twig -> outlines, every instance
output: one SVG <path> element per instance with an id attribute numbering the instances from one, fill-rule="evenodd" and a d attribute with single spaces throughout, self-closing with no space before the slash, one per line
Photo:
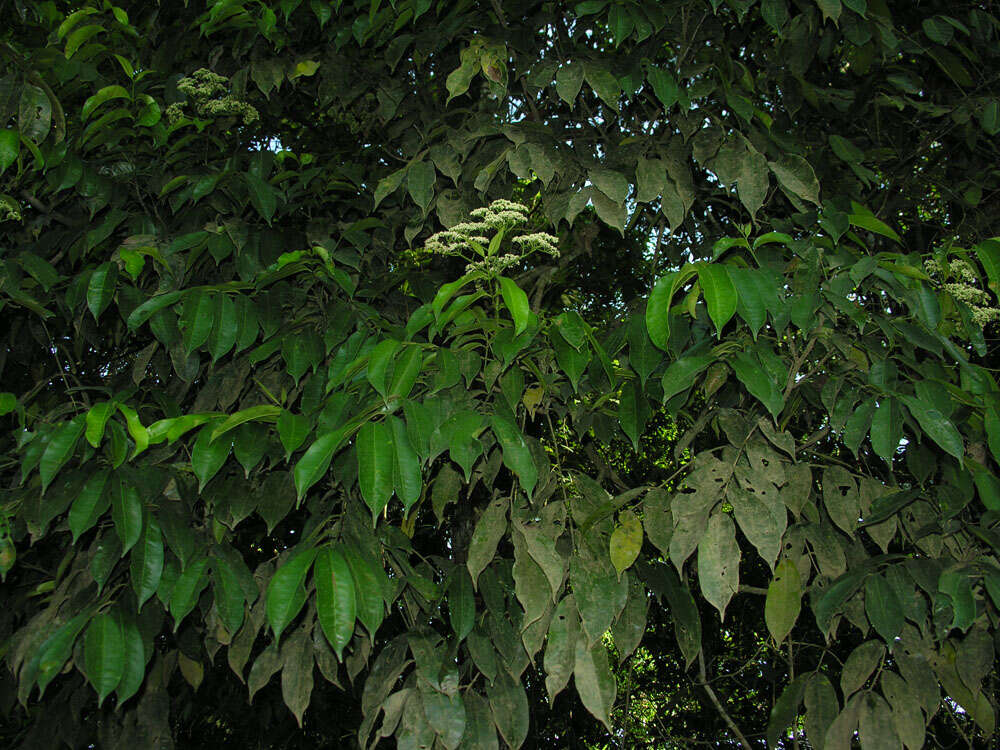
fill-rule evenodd
<path id="1" fill-rule="evenodd" d="M 509 25 L 504 15 L 502 8 L 502 4 L 496 0 L 491 0 L 491 5 L 497 16 L 498 21 L 502 27 L 509 28 Z"/>
<path id="2" fill-rule="evenodd" d="M 714 690 L 709 684 L 707 680 L 705 663 L 703 649 L 699 649 L 698 657 L 700 683 L 714 706 L 742 747 L 746 750 L 753 750 L 748 741 L 724 708 Z"/>
<path id="3" fill-rule="evenodd" d="M 810 436 L 799 446 L 795 450 L 796 453 L 802 452 L 809 447 L 825 438 L 830 433 L 830 428 L 828 424 L 816 431 Z"/>
<path id="4" fill-rule="evenodd" d="M 34 195 L 23 189 L 20 193 L 21 197 L 33 208 L 37 211 L 48 216 L 62 224 L 68 227 L 75 227 L 76 225 L 72 220 L 59 212 L 53 210 Z"/>

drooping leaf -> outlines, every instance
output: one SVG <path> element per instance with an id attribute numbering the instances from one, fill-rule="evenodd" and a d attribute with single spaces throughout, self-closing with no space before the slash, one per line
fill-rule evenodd
<path id="1" fill-rule="evenodd" d="M 584 638 L 579 638 L 576 643 L 574 662 L 574 682 L 582 703 L 595 718 L 602 722 L 609 731 L 611 730 L 610 712 L 615 700 L 617 692 L 616 680 L 610 669 L 608 662 L 607 651 L 603 643 L 599 642 L 589 647 Z"/>
<path id="2" fill-rule="evenodd" d="M 374 515 L 381 513 L 386 506 L 393 491 L 393 482 L 395 458 L 392 432 L 386 422 L 366 422 L 357 433 L 356 444 L 358 463 L 358 483 L 363 498 Z"/>
<path id="3" fill-rule="evenodd" d="M 502 276 L 498 279 L 500 286 L 503 300 L 515 323 L 515 336 L 519 335 L 527 328 L 530 317 L 530 308 L 527 296 L 523 290 L 511 279 Z"/>
<path id="4" fill-rule="evenodd" d="M 87 678 L 97 693 L 99 705 L 118 685 L 125 669 L 125 644 L 119 623 L 110 613 L 103 613 L 94 617 L 87 629 L 84 644 L 84 652 Z"/>
<path id="5" fill-rule="evenodd" d="M 517 476 L 526 494 L 531 498 L 538 479 L 538 472 L 522 432 L 515 423 L 500 415 L 492 415 L 491 420 L 491 425 L 493 432 L 500 444 L 503 454 L 503 464 Z"/>
<path id="6" fill-rule="evenodd" d="M 610 558 L 620 578 L 623 571 L 632 565 L 638 556 L 641 549 L 643 538 L 643 528 L 642 523 L 633 511 L 623 511 L 619 517 L 619 522 L 611 536 L 610 543 Z"/>
<path id="7" fill-rule="evenodd" d="M 72 456 L 79 438 L 83 435 L 85 428 L 85 415 L 80 415 L 59 427 L 49 441 L 42 454 L 39 466 L 39 470 L 43 492 L 50 484 L 60 470 Z"/>
<path id="8" fill-rule="evenodd" d="M 140 611 L 145 602 L 156 592 L 162 574 L 164 561 L 164 551 L 161 531 L 159 525 L 151 514 L 147 519 L 141 535 L 131 555 L 130 562 L 131 579 Z"/>
<path id="9" fill-rule="evenodd" d="M 739 573 L 740 551 L 735 538 L 735 526 L 728 514 L 717 512 L 710 516 L 704 538 L 698 545 L 698 575 L 702 594 L 720 612 L 720 618 L 724 619 L 726 607 L 739 586 Z"/>
<path id="10" fill-rule="evenodd" d="M 313 575 L 316 586 L 317 599 L 316 603 L 317 615 L 324 633 L 338 659 L 342 658 L 343 651 L 353 635 L 356 616 L 355 584 L 346 560 L 342 554 L 334 547 L 324 547 L 317 554 L 313 568 Z"/>
<path id="11" fill-rule="evenodd" d="M 699 266 L 698 277 L 708 310 L 709 315 L 716 328 L 717 334 L 721 339 L 723 326 L 736 314 L 738 298 L 737 290 L 730 277 L 726 267 L 718 264 L 710 263 Z"/>
<path id="12" fill-rule="evenodd" d="M 772 636 L 778 644 L 783 642 L 790 632 L 798 617 L 801 607 L 802 588 L 798 568 L 792 560 L 785 559 L 776 566 L 770 585 L 768 587 L 765 603 L 765 621 Z"/>
<path id="13" fill-rule="evenodd" d="M 272 577 L 267 589 L 266 609 L 268 622 L 275 634 L 276 642 L 280 639 L 281 634 L 297 615 L 305 603 L 306 595 L 303 587 L 306 577 L 316 555 L 315 548 L 298 548 L 282 563 Z"/>

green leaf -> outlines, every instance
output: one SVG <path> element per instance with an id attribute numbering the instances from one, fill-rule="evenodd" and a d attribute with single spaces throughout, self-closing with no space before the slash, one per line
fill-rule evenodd
<path id="1" fill-rule="evenodd" d="M 805 685 L 803 700 L 806 712 L 804 722 L 805 734 L 811 745 L 819 750 L 823 750 L 826 733 L 839 711 L 840 704 L 833 686 L 829 679 L 823 674 L 815 671 L 808 679 Z"/>
<path id="2" fill-rule="evenodd" d="M 1000 481 L 992 474 L 984 470 L 979 470 L 974 472 L 974 480 L 980 499 L 989 511 L 1000 512 Z"/>
<path id="3" fill-rule="evenodd" d="M 173 304 L 182 298 L 182 293 L 176 291 L 156 295 L 147 300 L 130 313 L 127 319 L 127 325 L 129 329 L 133 331 L 144 323 L 157 312 L 162 309 Z"/>
<path id="4" fill-rule="evenodd" d="M 136 546 L 132 551 L 130 562 L 130 570 L 132 585 L 137 597 L 138 609 L 142 609 L 143 604 L 155 593 L 159 585 L 164 565 L 164 550 L 160 527 L 153 516 L 149 516 L 146 521 L 145 527 Z"/>
<path id="5" fill-rule="evenodd" d="M 395 356 L 401 346 L 401 342 L 391 339 L 380 341 L 370 352 L 366 374 L 367 379 L 372 386 L 384 399 L 387 395 L 386 386 L 387 371 Z"/>
<path id="6" fill-rule="evenodd" d="M 634 314 L 630 319 L 628 329 L 628 336 L 629 346 L 628 355 L 630 364 L 639 376 L 641 385 L 644 386 L 649 376 L 656 368 L 662 360 L 662 354 L 656 349 L 647 332 L 645 314 Z"/>
<path id="7" fill-rule="evenodd" d="M 336 654 L 338 659 L 342 658 L 343 650 L 353 637 L 356 617 L 356 604 L 355 583 L 346 559 L 337 548 L 326 546 L 317 554 L 313 569 L 313 575 L 316 586 L 316 599 L 317 616 L 326 638 Z"/>
<path id="8" fill-rule="evenodd" d="M 566 686 L 575 668 L 576 646 L 580 639 L 580 620 L 573 594 L 568 594 L 559 603 L 551 620 L 544 657 L 545 683 L 550 705 L 554 702 L 555 698 Z"/>
<path id="9" fill-rule="evenodd" d="M 80 112 L 81 120 L 85 122 L 89 119 L 92 113 L 105 102 L 117 99 L 122 99 L 131 100 L 131 97 L 127 89 L 119 85 L 112 85 L 104 87 L 85 101 Z"/>
<path id="10" fill-rule="evenodd" d="M 613 170 L 601 168 L 595 168 L 588 171 L 588 176 L 593 185 L 616 204 L 622 204 L 628 196 L 630 188 L 629 182 L 623 174 Z"/>
<path id="11" fill-rule="evenodd" d="M 865 584 L 865 610 L 869 620 L 875 630 L 891 648 L 903 625 L 903 607 L 893 588 L 882 574 L 873 574 L 868 577 Z"/>
<path id="12" fill-rule="evenodd" d="M 16 161 L 20 150 L 20 134 L 16 129 L 6 128 L 0 130 L 0 175 Z"/>
<path id="13" fill-rule="evenodd" d="M 556 74 L 556 91 L 560 98 L 572 108 L 582 87 L 584 76 L 583 64 L 576 62 L 570 62 L 560 66 Z"/>
<path id="14" fill-rule="evenodd" d="M 522 487 L 530 499 L 533 495 L 538 478 L 537 468 L 523 434 L 516 424 L 505 417 L 495 413 L 490 419 L 491 428 L 501 447 L 504 465 L 514 473 L 518 478 Z"/>
<path id="15" fill-rule="evenodd" d="M 653 343 L 662 350 L 667 351 L 670 334 L 670 322 L 669 317 L 674 295 L 697 271 L 697 266 L 689 264 L 680 271 L 669 273 L 657 280 L 649 297 L 646 309 L 646 323 L 649 336 Z"/>
<path id="16" fill-rule="evenodd" d="M 125 554 L 139 541 L 143 528 L 144 509 L 137 488 L 117 478 L 113 480 L 112 493 L 112 514 L 116 532 L 122 544 L 121 555 Z"/>
<path id="17" fill-rule="evenodd" d="M 388 420 L 392 435 L 393 445 L 393 485 L 397 496 L 403 504 L 404 514 L 408 514 L 413 505 L 421 498 L 423 487 L 423 480 L 420 462 L 409 436 L 406 425 L 402 420 L 392 415 Z"/>
<path id="18" fill-rule="evenodd" d="M 105 613 L 97 616 L 92 620 L 85 636 L 84 647 L 84 655 L 87 679 L 97 692 L 99 705 L 118 685 L 124 672 L 125 662 L 125 646 L 121 629 L 116 619 L 109 614 Z"/>
<path id="19" fill-rule="evenodd" d="M 97 521 L 110 507 L 111 499 L 110 488 L 108 482 L 111 474 L 108 469 L 102 469 L 91 475 L 86 482 L 70 508 L 67 519 L 75 544 L 79 537 L 95 525 Z"/>
<path id="20" fill-rule="evenodd" d="M 172 589 L 169 604 L 169 609 L 174 621 L 174 632 L 176 632 L 179 626 L 184 619 L 195 607 L 202 591 L 208 584 L 207 568 L 209 560 L 206 556 L 188 565 L 178 577 Z"/>
<path id="21" fill-rule="evenodd" d="M 581 617 L 582 632 L 588 644 L 597 643 L 624 607 L 628 597 L 628 576 L 618 577 L 609 563 L 608 548 L 603 536 L 596 535 L 592 532 L 589 539 L 580 544 L 578 553 L 570 559 L 570 578 L 579 613 Z"/>
<path id="22" fill-rule="evenodd" d="M 91 612 L 82 612 L 71 619 L 60 627 L 42 643 L 38 650 L 38 669 L 36 677 L 41 697 L 43 696 L 47 686 L 59 674 L 70 657 L 76 640 L 80 632 L 87 623 Z"/>
<path id="23" fill-rule="evenodd" d="M 796 565 L 791 559 L 784 559 L 776 566 L 772 580 L 768 588 L 764 609 L 765 619 L 768 629 L 775 641 L 780 644 L 785 640 L 797 620 L 801 607 L 802 590 L 800 576 Z"/>
<path id="24" fill-rule="evenodd" d="M 245 172 L 243 176 L 249 190 L 250 200 L 258 214 L 259 214 L 269 225 L 277 209 L 278 199 L 278 191 L 271 185 L 254 172 Z"/>
<path id="25" fill-rule="evenodd" d="M 702 595 L 720 612 L 720 619 L 724 619 L 725 610 L 729 602 L 739 588 L 739 565 L 741 554 L 735 538 L 735 527 L 729 514 L 717 512 L 710 516 L 704 538 L 698 543 L 698 574 Z"/>
<path id="26" fill-rule="evenodd" d="M 214 317 L 212 328 L 206 343 L 213 362 L 226 355 L 235 345 L 240 332 L 240 321 L 236 305 L 232 298 L 228 295 L 216 295 Z"/>
<path id="27" fill-rule="evenodd" d="M 148 430 L 141 422 L 136 411 L 128 405 L 119 403 L 117 407 L 119 411 L 125 418 L 128 431 L 134 442 L 135 446 L 131 458 L 133 459 L 141 453 L 146 450 L 149 444 L 149 434 Z"/>
<path id="28" fill-rule="evenodd" d="M 778 33 L 788 20 L 789 16 L 786 0 L 762 0 L 761 11 L 761 16 L 770 27 Z"/>
<path id="29" fill-rule="evenodd" d="M 829 19 L 836 23 L 841 15 L 842 9 L 841 0 L 817 0 L 817 4 L 821 11 L 825 20 Z"/>
<path id="30" fill-rule="evenodd" d="M 718 337 L 721 338 L 723 328 L 736 312 L 738 298 L 736 289 L 727 271 L 726 267 L 714 264 L 704 264 L 699 267 L 698 272 L 699 281 L 708 309 L 709 315 L 716 327 Z"/>
<path id="31" fill-rule="evenodd" d="M 377 208 L 380 203 L 389 195 L 395 192 L 401 185 L 407 173 L 407 168 L 402 168 L 379 180 L 374 193 L 374 200 L 373 211 Z"/>
<path id="32" fill-rule="evenodd" d="M 511 279 L 501 276 L 498 280 L 500 285 L 503 300 L 515 323 L 515 336 L 520 335 L 528 326 L 531 314 L 527 294 Z"/>
<path id="33" fill-rule="evenodd" d="M 460 66 L 451 72 L 446 79 L 446 87 L 449 93 L 446 104 L 454 98 L 467 92 L 470 84 L 480 67 L 479 61 L 482 47 L 470 45 L 460 53 Z"/>
<path id="34" fill-rule="evenodd" d="M 868 679 L 882 661 L 885 654 L 885 646 L 877 640 L 868 640 L 857 646 L 846 659 L 841 670 L 841 688 L 845 699 L 864 686 Z"/>
<path id="35" fill-rule="evenodd" d="M 893 240 L 898 243 L 902 244 L 902 241 L 898 234 L 889 226 L 875 217 L 869 210 L 858 204 L 852 203 L 852 212 L 849 216 L 849 221 L 851 225 L 855 226 L 886 237 Z"/>
<path id="36" fill-rule="evenodd" d="M 1000 132 L 1000 102 L 995 97 L 987 101 L 980 112 L 980 122 L 983 129 L 988 135 L 993 136 Z M 2 156 L 0 156 L 0 172 L 2 172 L 3 164 Z M 2 147 L 0 147 L 0 153 L 2 153 Z"/>
<path id="37" fill-rule="evenodd" d="M 820 205 L 819 194 L 820 185 L 810 163 L 800 156 L 789 154 L 785 154 L 776 161 L 768 162 L 768 165 L 786 190 L 797 197 L 811 202 L 816 205 Z"/>
<path id="38" fill-rule="evenodd" d="M 584 76 L 587 82 L 604 103 L 617 113 L 619 110 L 619 99 L 622 93 L 620 84 L 613 74 L 600 64 L 584 64 Z"/>
<path id="39" fill-rule="evenodd" d="M 646 76 L 657 98 L 663 106 L 665 110 L 668 110 L 677 102 L 679 90 L 678 83 L 675 77 L 671 72 L 655 66 L 650 66 L 647 70 Z"/>
<path id="40" fill-rule="evenodd" d="M 351 547 L 343 547 L 342 551 L 350 569 L 355 587 L 357 619 L 364 625 L 373 641 L 385 615 L 385 607 L 379 575 L 384 578 L 384 573 L 381 569 L 377 569 L 367 557 L 363 557 Z"/>
<path id="41" fill-rule="evenodd" d="M 434 196 L 434 187 L 436 179 L 436 172 L 432 162 L 423 160 L 410 165 L 407 174 L 407 187 L 409 195 L 425 214 Z"/>
<path id="42" fill-rule="evenodd" d="M 693 385 L 697 375 L 714 362 L 716 357 L 709 355 L 695 355 L 683 357 L 673 362 L 665 371 L 662 380 L 663 396 L 664 402 Z"/>
<path id="43" fill-rule="evenodd" d="M 266 612 L 267 620 L 275 635 L 275 642 L 279 641 L 282 633 L 297 615 L 305 603 L 306 595 L 303 586 L 307 575 L 316 555 L 316 549 L 300 547 L 292 552 L 284 562 L 276 570 L 269 583 L 266 594 Z"/>
<path id="44" fill-rule="evenodd" d="M 638 517 L 629 509 L 620 514 L 619 521 L 610 538 L 610 558 L 620 579 L 622 573 L 635 562 L 641 549 L 643 540 L 643 526 Z"/>
<path id="45" fill-rule="evenodd" d="M 444 284 L 439 288 L 432 302 L 432 309 L 436 320 L 441 318 L 444 308 L 454 295 L 475 277 L 471 274 L 466 275 L 455 281 Z"/>
<path id="46" fill-rule="evenodd" d="M 775 750 L 780 746 L 779 741 L 785 734 L 788 727 L 795 722 L 798 715 L 804 684 L 804 678 L 800 677 L 788 683 L 777 700 L 772 706 L 766 732 L 767 746 L 770 750 Z"/>
<path id="47" fill-rule="evenodd" d="M 609 667 L 606 647 L 600 641 L 589 648 L 585 639 L 579 638 L 576 643 L 575 653 L 574 680 L 581 701 L 588 711 L 610 731 L 612 730 L 610 715 L 617 693 L 616 680 Z"/>
<path id="48" fill-rule="evenodd" d="M 893 726 L 893 715 L 886 701 L 880 696 L 873 692 L 868 692 L 863 696 L 859 716 L 859 736 L 861 747 L 865 749 L 871 748 L 881 750 L 902 750 L 902 746 Z"/>
<path id="49" fill-rule="evenodd" d="M 464 640 L 472 631 L 475 624 L 476 612 L 473 583 L 466 566 L 457 566 L 452 572 L 449 578 L 447 599 L 449 616 L 449 621 L 459 641 Z"/>
<path id="50" fill-rule="evenodd" d="M 408 345 L 403 348 L 402 354 L 397 358 L 388 390 L 388 399 L 406 399 L 409 395 L 421 372 L 423 365 L 423 348 L 417 345 Z"/>
<path id="51" fill-rule="evenodd" d="M 481 513 L 477 521 L 469 544 L 466 563 L 474 585 L 476 585 L 480 574 L 492 561 L 496 553 L 497 546 L 507 530 L 507 512 L 510 502 L 505 498 L 495 498 Z"/>
<path id="52" fill-rule="evenodd" d="M 375 517 L 384 510 L 393 491 L 393 479 L 395 462 L 393 436 L 386 422 L 367 422 L 359 430 L 355 441 L 358 461 L 358 482 L 362 497 Z"/>
<path id="53" fill-rule="evenodd" d="M 249 572 L 241 558 L 237 555 L 225 554 L 223 548 L 216 548 L 211 561 L 214 599 L 222 624 L 232 633 L 237 633 L 244 619 L 244 605 L 247 598 L 241 578 L 249 577 Z"/>
<path id="54" fill-rule="evenodd" d="M 40 459 L 39 470 L 43 492 L 48 487 L 59 471 L 71 457 L 80 438 L 83 434 L 85 429 L 85 416 L 81 414 L 57 429 L 49 441 Z"/>
<path id="55" fill-rule="evenodd" d="M 136 694 L 142 686 L 145 677 L 146 657 L 146 647 L 144 643 L 142 634 L 133 616 L 123 616 L 120 623 L 123 639 L 124 653 L 125 657 L 122 677 L 116 688 L 117 702 L 119 706 Z"/>
<path id="56" fill-rule="evenodd" d="M 886 461 L 891 462 L 899 446 L 903 436 L 903 418 L 899 403 L 895 398 L 891 397 L 880 398 L 872 418 L 870 433 L 872 446 L 875 453 Z"/>
<path id="57" fill-rule="evenodd" d="M 764 273 L 759 270 L 726 265 L 726 268 L 736 291 L 737 303 L 737 313 L 747 324 L 755 340 L 760 330 L 766 322 L 769 303 L 773 303 L 777 296 L 774 284 Z"/>
<path id="58" fill-rule="evenodd" d="M 93 273 L 88 284 L 87 297 L 88 308 L 96 321 L 112 301 L 116 288 L 118 276 L 118 265 L 109 261 L 100 265 Z"/>
<path id="59" fill-rule="evenodd" d="M 204 344 L 211 333 L 215 318 L 214 300 L 212 295 L 195 289 L 185 297 L 182 314 L 179 319 L 179 325 L 183 334 L 183 342 L 185 353 L 189 355 Z"/>
<path id="60" fill-rule="evenodd" d="M 352 425 L 347 425 L 319 436 L 316 441 L 311 444 L 296 464 L 293 471 L 298 500 L 301 501 L 311 487 L 317 483 L 327 472 L 333 456 L 354 429 Z"/>
<path id="61" fill-rule="evenodd" d="M 281 410 L 277 420 L 276 426 L 282 446 L 284 447 L 286 460 L 301 446 L 313 428 L 310 420 L 301 414 L 295 414 L 287 410 Z"/>
<path id="62" fill-rule="evenodd" d="M 967 570 L 959 568 L 943 571 L 938 582 L 938 590 L 948 596 L 951 601 L 953 616 L 950 628 L 958 628 L 964 631 L 971 626 L 976 616 L 976 607 L 975 598 Z"/>
<path id="63" fill-rule="evenodd" d="M 763 368 L 744 352 L 729 362 L 738 378 L 752 395 L 760 401 L 776 420 L 784 407 L 784 397 L 779 386 Z"/>
<path id="64" fill-rule="evenodd" d="M 226 436 L 213 441 L 214 428 L 212 424 L 208 424 L 201 429 L 191 451 L 191 464 L 192 470 L 199 482 L 199 493 L 203 490 L 210 480 L 215 476 L 225 463 L 232 449 L 232 439 Z"/>
<path id="65" fill-rule="evenodd" d="M 529 705 L 525 690 L 520 680 L 515 680 L 505 671 L 501 670 L 495 681 L 486 690 L 494 721 L 502 736 L 512 750 L 518 750 L 527 738 L 529 727 Z"/>
<path id="66" fill-rule="evenodd" d="M 272 422 L 283 412 L 281 408 L 272 404 L 262 404 L 241 410 L 231 415 L 211 432 L 211 441 L 215 441 L 223 435 L 245 423 L 255 421 Z"/>
<path id="67" fill-rule="evenodd" d="M 911 413 L 916 419 L 921 429 L 928 436 L 947 453 L 957 459 L 961 465 L 964 455 L 964 443 L 961 435 L 952 422 L 945 417 L 938 409 L 914 396 L 904 395 L 900 397 Z"/>

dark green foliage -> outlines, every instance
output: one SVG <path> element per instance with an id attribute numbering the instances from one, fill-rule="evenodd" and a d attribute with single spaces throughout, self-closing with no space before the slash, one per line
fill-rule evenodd
<path id="1" fill-rule="evenodd" d="M 6 747 L 501 747 L 673 747 L 740 742 L 751 747 L 847 747 L 857 730 L 862 748 L 988 743 L 995 730 L 994 643 L 1000 611 L 1000 394 L 994 374 L 1000 255 L 996 134 L 1000 133 L 1000 21 L 981 4 L 846 0 L 678 0 L 664 3 L 285 0 L 133 3 L 0 0 L 0 374 L 0 655 L 0 742 Z"/>

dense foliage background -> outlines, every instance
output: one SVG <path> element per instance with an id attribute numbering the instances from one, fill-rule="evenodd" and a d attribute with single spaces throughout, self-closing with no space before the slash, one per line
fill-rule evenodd
<path id="1" fill-rule="evenodd" d="M 0 741 L 5 747 L 196 748 L 784 747 L 851 748 L 985 747 L 994 732 L 998 692 L 993 664 L 1000 612 L 1000 391 L 994 378 L 1000 273 L 1000 23 L 992 4 L 894 0 L 710 0 L 543 2 L 256 0 L 146 2 L 0 0 L 0 46 L 0 573 Z"/>

